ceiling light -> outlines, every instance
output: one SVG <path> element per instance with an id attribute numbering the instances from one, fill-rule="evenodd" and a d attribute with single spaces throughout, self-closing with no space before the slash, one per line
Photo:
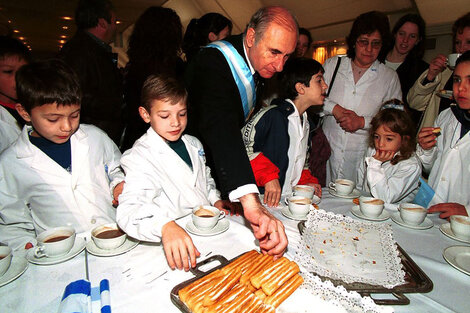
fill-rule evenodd
<path id="1" fill-rule="evenodd" d="M 68 16 L 67 16 L 60 17 L 64 20 L 72 20 L 72 17 Z"/>
<path id="2" fill-rule="evenodd" d="M 117 20 L 116 23 L 117 24 L 121 24 L 121 21 Z"/>
<path id="3" fill-rule="evenodd" d="M 18 39 L 23 40 L 21 41 L 25 40 L 25 37 L 18 37 Z"/>
<path id="4" fill-rule="evenodd" d="M 11 20 L 7 20 L 9 21 L 7 22 L 11 24 L 13 22 Z"/>
<path id="5" fill-rule="evenodd" d="M 68 37 L 65 35 L 62 35 L 59 37 L 64 39 Z"/>
<path id="6" fill-rule="evenodd" d="M 19 33 L 21 31 L 14 29 L 16 30 L 13 30 L 14 33 Z"/>
<path id="7" fill-rule="evenodd" d="M 59 40 L 59 43 L 64 44 L 65 42 L 65 40 Z"/>
<path id="8" fill-rule="evenodd" d="M 68 30 L 68 26 L 62 26 L 62 29 L 67 30 Z"/>

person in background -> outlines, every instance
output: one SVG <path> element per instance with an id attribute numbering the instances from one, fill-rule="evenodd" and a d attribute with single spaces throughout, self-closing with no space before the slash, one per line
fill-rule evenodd
<path id="1" fill-rule="evenodd" d="M 175 219 L 187 215 L 195 207 L 202 205 L 213 205 L 220 209 L 224 209 L 224 204 L 210 174 L 210 170 L 205 164 L 204 150 L 198 139 L 189 135 L 183 135 L 187 123 L 186 90 L 175 78 L 151 75 L 144 83 L 142 93 L 142 105 L 138 108 L 142 118 L 151 128 L 136 142 L 132 148 L 124 153 L 121 160 L 122 167 L 126 174 L 126 182 L 123 192 L 119 197 L 120 204 L 117 210 L 117 221 L 121 228 L 131 236 L 140 240 L 162 243 L 169 267 L 188 270 L 196 265 L 196 258 L 200 255 L 186 231 L 176 224 Z"/>
<path id="2" fill-rule="evenodd" d="M 182 48 L 185 54 L 187 62 L 189 63 L 202 47 L 213 41 L 222 40 L 231 35 L 232 28 L 233 26 L 231 21 L 224 16 L 218 13 L 208 13 L 197 19 L 192 19 L 187 27 L 184 35 Z"/>
<path id="3" fill-rule="evenodd" d="M 397 72 L 400 82 L 402 93 L 402 97 L 406 110 L 410 115 L 416 128 L 419 124 L 423 113 L 410 108 L 406 100 L 409 89 L 412 87 L 418 77 L 428 68 L 429 64 L 422 60 L 424 54 L 425 42 L 425 23 L 421 16 L 417 14 L 408 14 L 403 16 L 398 20 L 393 28 L 392 33 L 394 40 L 393 45 L 386 57 L 385 64 Z M 417 128 L 415 132 L 417 135 Z"/>
<path id="4" fill-rule="evenodd" d="M 111 139 L 101 130 L 91 125 L 80 124 L 81 92 L 78 77 L 62 60 L 53 59 L 39 62 L 33 62 L 20 68 L 16 75 L 18 102 L 16 108 L 21 117 L 28 123 L 23 129 L 17 140 L 0 155 L 0 239 L 14 249 L 27 248 L 36 243 L 35 238 L 39 233 L 50 228 L 69 225 L 75 229 L 77 233 L 90 231 L 98 225 L 112 222 L 116 219 L 114 206 L 122 189 L 124 177 L 120 167 L 120 152 Z"/>
<path id="5" fill-rule="evenodd" d="M 440 218 L 447 218 L 452 215 L 470 215 L 470 196 L 469 192 L 470 186 L 470 169 L 468 160 L 470 152 L 470 51 L 466 51 L 457 61 L 453 75 L 453 94 L 457 105 L 453 105 L 440 113 L 435 122 L 433 127 L 423 127 L 418 135 L 418 145 L 417 154 L 421 161 L 425 170 L 430 172 L 428 183 L 435 193 L 430 202 L 429 213 L 440 212 Z"/>
<path id="6" fill-rule="evenodd" d="M 30 53 L 28 49 L 23 43 L 16 39 L 6 36 L 0 36 L 0 153 L 7 148 L 10 144 L 16 140 L 24 124 L 24 120 L 19 115 L 15 108 L 17 101 L 15 74 L 20 67 L 30 61 Z"/>
<path id="7" fill-rule="evenodd" d="M 371 127 L 369 131 L 369 147 L 365 156 L 358 169 L 357 188 L 373 197 L 381 199 L 387 203 L 410 202 L 414 199 L 419 187 L 418 185 L 422 170 L 420 162 L 415 155 L 416 145 L 415 132 L 414 125 L 408 113 L 405 112 L 404 105 L 401 101 L 394 99 L 384 103 L 380 111 L 374 117 L 371 122 Z"/>
<path id="8" fill-rule="evenodd" d="M 421 123 L 419 129 L 426 127 L 432 127 L 437 116 L 443 111 L 449 107 L 454 100 L 438 96 L 442 90 L 452 90 L 453 81 L 452 78 L 452 70 L 447 65 L 447 56 L 440 54 L 431 61 L 428 69 L 423 72 L 418 78 L 408 93 L 407 98 L 410 108 L 419 111 L 424 111 Z M 470 12 L 456 20 L 452 27 L 453 43 L 453 52 L 462 54 L 470 49 Z"/>
<path id="9" fill-rule="evenodd" d="M 123 139 L 122 147 L 122 151 L 131 148 L 135 141 L 143 135 L 147 130 L 148 126 L 141 118 L 139 114 L 139 108 L 141 105 L 141 91 L 145 80 L 151 75 L 155 75 L 160 74 L 175 77 L 182 76 L 184 71 L 184 63 L 180 57 L 183 31 L 181 22 L 179 16 L 173 9 L 156 6 L 153 6 L 145 10 L 135 23 L 133 31 L 129 39 L 129 47 L 127 53 L 129 57 L 129 62 L 126 68 L 124 91 L 128 114 L 128 122 Z"/>
<path id="10" fill-rule="evenodd" d="M 81 121 L 88 124 L 92 124 L 102 129 L 119 147 L 124 125 L 122 112 L 124 107 L 121 73 L 117 66 L 117 54 L 113 53 L 109 44 L 114 38 L 116 31 L 116 17 L 112 3 L 108 0 L 79 0 L 75 15 L 75 20 L 77 28 L 77 32 L 63 47 L 59 53 L 58 57 L 64 60 L 78 74 L 83 95 L 82 102 Z"/>
<path id="11" fill-rule="evenodd" d="M 310 33 L 307 29 L 303 28 L 299 28 L 299 37 L 297 43 L 296 50 L 294 56 L 297 57 L 304 57 L 311 46 L 312 42 L 312 37 Z"/>
<path id="12" fill-rule="evenodd" d="M 298 34 L 297 21 L 287 9 L 275 6 L 262 8 L 253 15 L 244 33 L 226 38 L 226 43 L 218 41 L 201 50 L 187 68 L 185 75 L 186 85 L 188 89 L 190 114 L 188 124 L 204 145 L 213 174 L 223 196 L 227 195 L 231 201 L 240 201 L 243 208 L 245 218 L 249 221 L 259 242 L 261 250 L 277 257 L 282 255 L 287 246 L 287 240 L 283 224 L 265 209 L 259 199 L 259 193 L 242 138 L 241 129 L 249 119 L 261 92 L 263 79 L 271 78 L 276 72 L 281 72 L 286 61 L 295 50 Z M 236 67 L 242 71 L 231 71 Z M 236 80 L 245 83 L 237 85 Z M 242 77 L 237 73 L 243 73 Z"/>
<path id="13" fill-rule="evenodd" d="M 312 59 L 302 58 L 294 58 L 287 61 L 282 74 L 281 85 L 283 89 L 281 93 L 282 99 L 275 99 L 271 105 L 259 111 L 242 129 L 243 138 L 257 184 L 264 197 L 264 203 L 272 207 L 277 206 L 281 198 L 281 194 L 287 196 L 292 193 L 292 188 L 298 184 L 314 186 L 316 196 L 321 197 L 321 187 L 308 169 L 307 155 L 310 145 L 310 124 L 307 118 L 306 109 L 312 106 L 322 106 L 325 97 L 327 86 L 323 79 L 323 69 L 320 63 Z"/>
<path id="14" fill-rule="evenodd" d="M 401 99 L 401 91 L 399 79 L 396 72 L 387 67 L 383 63 L 391 37 L 389 29 L 388 19 L 383 13 L 372 11 L 360 15 L 354 22 L 347 39 L 348 46 L 347 57 L 340 57 L 336 56 L 327 60 L 324 65 L 325 71 L 325 80 L 331 90 L 329 96 L 325 101 L 323 130 L 331 146 L 331 155 L 327 165 L 327 182 L 342 178 L 356 180 L 357 170 L 367 148 L 368 130 L 370 126 L 370 122 L 385 101 L 395 98 Z M 339 61 L 340 63 L 336 77 L 332 84 L 332 76 Z"/>

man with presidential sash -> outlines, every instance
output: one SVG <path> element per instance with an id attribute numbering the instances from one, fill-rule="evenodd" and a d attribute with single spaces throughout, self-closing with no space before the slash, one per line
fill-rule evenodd
<path id="1" fill-rule="evenodd" d="M 260 98 L 260 81 L 271 78 L 276 72 L 281 72 L 285 62 L 295 50 L 298 36 L 298 25 L 292 14 L 283 7 L 268 7 L 258 10 L 252 17 L 244 33 L 236 36 L 232 36 L 221 42 L 215 42 L 202 49 L 188 67 L 185 77 L 186 85 L 189 95 L 189 131 L 194 134 L 203 142 L 208 160 L 219 189 L 228 196 L 231 201 L 240 201 L 243 208 L 245 218 L 251 223 L 255 237 L 259 240 L 261 250 L 276 256 L 282 255 L 287 245 L 287 241 L 283 224 L 275 218 L 264 208 L 259 200 L 258 191 L 242 138 L 241 129 L 249 118 Z"/>

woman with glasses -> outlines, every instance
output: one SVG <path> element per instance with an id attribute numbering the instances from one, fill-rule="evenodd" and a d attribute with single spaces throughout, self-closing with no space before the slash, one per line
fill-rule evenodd
<path id="1" fill-rule="evenodd" d="M 333 181 L 338 178 L 345 178 L 355 181 L 357 169 L 367 147 L 368 131 L 372 117 L 378 112 L 382 103 L 391 99 L 402 99 L 400 84 L 397 73 L 383 64 L 391 37 L 388 20 L 384 14 L 372 10 L 357 17 L 347 38 L 348 49 L 346 57 L 334 57 L 327 60 L 324 65 L 325 71 L 325 80 L 330 89 L 324 107 L 325 116 L 323 129 L 331 147 L 331 155 L 327 165 L 327 181 Z M 332 78 L 338 63 L 339 65 L 334 80 Z"/>
<path id="2" fill-rule="evenodd" d="M 392 33 L 395 40 L 386 57 L 385 64 L 397 72 L 400 81 L 404 103 L 411 117 L 415 124 L 416 130 L 422 115 L 422 112 L 410 108 L 406 100 L 408 92 L 415 82 L 418 77 L 428 68 L 429 64 L 422 60 L 424 53 L 425 27 L 425 23 L 421 16 L 417 14 L 406 14 L 399 19 L 393 28 Z"/>

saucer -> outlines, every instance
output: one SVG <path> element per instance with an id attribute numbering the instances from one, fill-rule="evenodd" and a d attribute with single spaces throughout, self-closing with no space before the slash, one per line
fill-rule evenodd
<path id="1" fill-rule="evenodd" d="M 384 221 L 390 218 L 390 213 L 384 209 L 381 214 L 377 217 L 370 217 L 366 216 L 360 211 L 360 207 L 358 205 L 354 205 L 351 209 L 351 213 L 357 217 L 363 219 L 371 221 Z"/>
<path id="2" fill-rule="evenodd" d="M 93 240 L 89 241 L 86 246 L 86 250 L 90 253 L 96 256 L 101 256 L 105 257 L 110 256 L 114 256 L 126 253 L 134 248 L 139 244 L 138 240 L 133 238 L 127 237 L 124 243 L 120 246 L 115 249 L 109 250 L 102 249 L 96 246 L 96 245 Z"/>
<path id="3" fill-rule="evenodd" d="M 458 270 L 470 276 L 470 247 L 466 246 L 452 246 L 445 249 L 443 253 L 444 259 L 452 266 Z"/>
<path id="4" fill-rule="evenodd" d="M 28 267 L 28 263 L 26 259 L 23 257 L 12 256 L 12 260 L 10 266 L 3 276 L 0 276 L 0 287 L 5 285 L 11 282 L 19 277 L 25 272 Z"/>
<path id="5" fill-rule="evenodd" d="M 431 228 L 434 224 L 430 219 L 426 217 L 422 223 L 418 225 L 412 225 L 406 224 L 403 220 L 400 215 L 400 212 L 395 212 L 394 214 L 393 212 L 391 219 L 396 223 L 401 226 L 413 229 L 422 230 Z"/>
<path id="6" fill-rule="evenodd" d="M 329 189 L 329 193 L 334 196 L 337 197 L 349 199 L 357 198 L 361 196 L 361 192 L 357 189 L 355 189 L 349 194 L 345 195 L 339 194 L 334 190 L 330 188 Z"/>
<path id="7" fill-rule="evenodd" d="M 34 264 L 41 265 L 51 265 L 61 263 L 66 261 L 74 257 L 80 253 L 85 248 L 86 242 L 84 238 L 76 237 L 74 244 L 72 248 L 66 255 L 55 257 L 45 257 L 39 258 L 35 257 L 34 252 L 34 248 L 29 249 L 26 258 L 29 262 Z"/>
<path id="8" fill-rule="evenodd" d="M 283 215 L 288 218 L 293 220 L 300 221 L 306 221 L 307 219 L 308 213 L 304 216 L 300 216 L 292 215 L 288 207 L 284 207 L 281 211 L 282 215 Z M 314 208 L 311 204 L 310 208 L 310 212 L 312 210 L 314 210 Z"/>
<path id="9" fill-rule="evenodd" d="M 458 241 L 466 243 L 470 243 L 470 240 L 467 240 L 459 238 L 452 232 L 450 225 L 450 223 L 441 224 L 439 228 L 442 233 L 450 238 L 451 238 Z"/>
<path id="10" fill-rule="evenodd" d="M 228 230 L 229 229 L 229 225 L 230 223 L 227 218 L 224 218 L 220 220 L 219 221 L 214 228 L 207 230 L 201 230 L 196 227 L 193 223 L 192 220 L 188 221 L 185 227 L 186 230 L 191 233 L 195 235 L 202 236 L 213 236 L 224 232 Z"/>

